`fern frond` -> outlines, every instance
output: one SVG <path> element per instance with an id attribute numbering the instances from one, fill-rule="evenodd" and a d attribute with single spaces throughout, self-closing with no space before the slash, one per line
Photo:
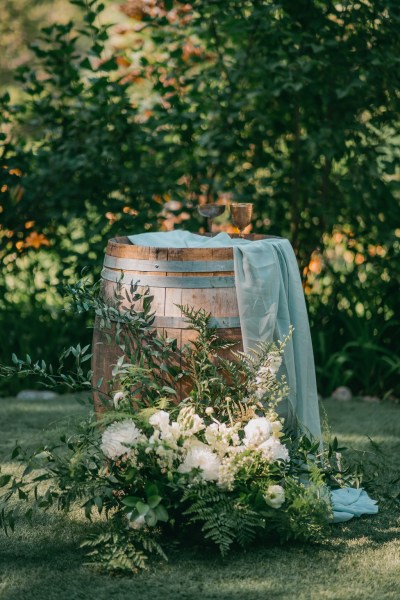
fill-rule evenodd
<path id="1" fill-rule="evenodd" d="M 239 401 L 237 402 L 232 402 L 231 406 L 232 410 L 233 422 L 235 423 L 240 422 L 245 423 L 249 421 L 257 415 L 254 409 L 254 405 L 250 405 L 245 402 Z"/>
<path id="2" fill-rule="evenodd" d="M 146 569 L 149 558 L 154 555 L 167 560 L 167 558 L 161 546 L 148 530 L 140 531 L 126 530 L 118 530 L 120 531 L 102 532 L 90 535 L 81 543 L 81 547 L 89 549 L 87 553 L 88 559 L 88 563 L 104 571 L 113 572 L 135 572 Z"/>
<path id="3" fill-rule="evenodd" d="M 189 518 L 188 522 L 192 524 L 201 523 L 201 529 L 205 538 L 211 540 L 219 549 L 222 556 L 226 556 L 235 541 L 245 548 L 257 535 L 258 531 L 264 527 L 264 520 L 259 514 L 246 505 L 238 503 L 236 499 L 228 493 L 220 490 L 214 486 L 209 485 L 197 488 L 195 492 L 188 490 L 184 495 L 182 500 L 190 504 L 183 514 Z"/>

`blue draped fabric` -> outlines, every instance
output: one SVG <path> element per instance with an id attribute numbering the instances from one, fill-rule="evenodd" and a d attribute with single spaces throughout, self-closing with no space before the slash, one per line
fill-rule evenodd
<path id="1" fill-rule="evenodd" d="M 359 516 L 367 514 L 374 514 L 378 513 L 378 509 L 377 502 L 369 497 L 365 490 L 358 488 L 343 488 L 331 491 L 331 497 L 333 508 L 333 522 L 338 523 L 347 521 L 351 519 L 355 516 L 359 517 Z"/>
<path id="2" fill-rule="evenodd" d="M 193 234 L 189 232 L 176 230 L 171 232 L 151 233 L 128 236 L 131 242 L 138 245 L 161 247 L 233 247 L 236 289 L 244 349 L 245 353 L 256 348 L 261 342 L 278 341 L 288 334 L 290 325 L 294 327 L 293 335 L 285 350 L 283 369 L 290 389 L 288 406 L 284 407 L 289 424 L 295 420 L 302 429 L 316 438 L 321 439 L 320 421 L 313 352 L 306 308 L 297 262 L 289 240 L 278 238 L 267 238 L 256 241 L 230 237 L 226 232 L 210 237 Z"/>

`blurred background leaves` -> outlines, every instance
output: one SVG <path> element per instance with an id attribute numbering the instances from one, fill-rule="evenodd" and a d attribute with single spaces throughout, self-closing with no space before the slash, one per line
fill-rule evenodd
<path id="1" fill-rule="evenodd" d="M 203 230 L 195 206 L 204 202 L 254 201 L 255 209 L 253 231 L 289 237 L 295 249 L 309 306 L 320 393 L 328 396 L 337 385 L 349 385 L 355 394 L 399 395 L 399 248 L 400 244 L 399 157 L 400 5 L 394 0 L 377 0 L 346 3 L 298 0 L 194 0 L 188 3 L 178 1 L 132 0 L 102 4 L 94 0 L 61 0 L 54 2 L 18 0 L 8 4 L 2 24 L 1 90 L 0 254 L 3 263 L 0 300 L 1 362 L 8 361 L 13 351 L 50 359 L 65 345 L 90 336 L 77 317 L 65 314 L 59 286 L 76 278 L 84 266 L 97 278 L 107 239 L 113 235 L 176 227 Z M 223 219 L 218 227 L 228 229 Z"/>

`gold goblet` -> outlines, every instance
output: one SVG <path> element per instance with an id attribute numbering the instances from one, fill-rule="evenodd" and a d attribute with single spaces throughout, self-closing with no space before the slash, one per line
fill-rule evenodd
<path id="1" fill-rule="evenodd" d="M 238 228 L 240 237 L 243 237 L 243 232 L 246 227 L 251 223 L 253 212 L 253 203 L 231 203 L 230 208 L 232 224 Z"/>

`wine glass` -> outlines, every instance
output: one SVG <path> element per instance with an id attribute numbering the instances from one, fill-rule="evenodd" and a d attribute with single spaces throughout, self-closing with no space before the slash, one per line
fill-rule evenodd
<path id="1" fill-rule="evenodd" d="M 218 216 L 222 215 L 225 210 L 226 206 L 221 204 L 211 203 L 200 205 L 197 208 L 200 215 L 207 218 L 209 232 L 212 234 L 212 229 L 213 219 Z"/>
<path id="2" fill-rule="evenodd" d="M 253 212 L 253 203 L 238 203 L 234 202 L 236 203 L 231 203 L 230 208 L 232 223 L 235 226 L 239 229 L 239 235 L 241 238 L 244 237 L 243 232 L 246 227 L 251 223 Z"/>

